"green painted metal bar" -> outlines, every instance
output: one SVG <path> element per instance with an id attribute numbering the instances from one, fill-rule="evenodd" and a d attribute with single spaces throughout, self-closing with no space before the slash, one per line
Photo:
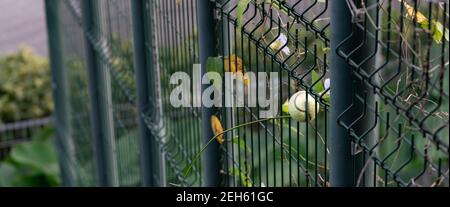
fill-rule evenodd
<path id="1" fill-rule="evenodd" d="M 330 61 L 332 86 L 331 97 L 331 102 L 334 106 L 330 108 L 331 119 L 330 126 L 331 135 L 332 134 L 330 142 L 330 181 L 331 185 L 336 187 L 341 186 L 352 186 L 354 178 L 353 171 L 351 149 L 351 138 L 347 131 L 337 123 L 339 116 L 345 111 L 347 107 L 351 105 L 352 97 L 351 91 L 353 90 L 352 85 L 352 74 L 350 68 L 346 63 L 344 59 L 340 58 L 337 54 L 337 46 L 352 32 L 351 14 L 346 4 L 341 2 L 331 1 L 331 28 L 332 32 L 331 41 L 331 51 Z"/>
<path id="2" fill-rule="evenodd" d="M 91 125 L 95 157 L 96 161 L 97 183 L 100 186 L 119 186 L 117 162 L 115 148 L 114 128 L 112 107 L 110 77 L 105 64 L 101 60 L 99 56 L 96 52 L 93 45 L 89 40 L 88 34 L 86 34 L 86 47 L 86 60 L 89 79 L 90 115 L 92 126 Z M 82 11 L 85 30 L 99 41 L 107 41 L 100 36 L 103 29 L 101 6 L 104 1 L 98 1 L 82 0 Z"/>
<path id="3" fill-rule="evenodd" d="M 75 186 L 76 182 L 75 178 L 76 174 L 74 167 L 70 160 L 75 157 L 75 152 L 72 137 L 72 131 L 70 118 L 72 113 L 70 106 L 67 75 L 64 67 L 62 55 L 60 26 L 58 10 L 61 1 L 55 0 L 46 0 L 45 3 L 46 19 L 47 25 L 50 60 L 50 65 L 52 73 L 53 98 L 55 107 L 54 118 L 54 122 L 56 129 L 56 142 L 59 153 L 59 161 L 63 187 L 64 186 Z"/>
<path id="4" fill-rule="evenodd" d="M 214 14 L 214 2 L 201 0 L 197 0 L 198 26 L 198 32 L 200 55 L 201 72 L 202 76 L 207 72 L 206 68 L 206 64 L 209 57 L 214 57 L 218 55 L 217 42 L 217 34 L 215 30 L 216 26 L 216 22 Z M 206 187 L 214 187 L 219 186 L 220 182 L 219 144 L 216 142 L 212 142 L 206 149 L 202 156 L 203 164 L 203 185 Z M 214 135 L 211 129 L 211 116 L 214 115 L 215 109 L 206 107 L 202 103 L 202 143 L 206 145 Z M 202 91 L 204 91 L 209 85 L 202 84 Z"/>
<path id="5" fill-rule="evenodd" d="M 151 53 L 146 49 L 146 45 L 155 46 L 155 42 L 153 32 L 154 30 L 152 21 L 153 9 L 153 0 L 149 0 L 147 6 L 145 1 L 131 1 L 134 45 L 134 63 L 137 86 L 138 101 L 137 105 L 140 116 L 139 119 L 139 127 L 141 147 L 141 162 L 143 181 L 143 186 L 165 186 L 165 172 L 163 152 L 159 148 L 157 140 L 159 137 L 153 135 L 146 123 L 143 114 L 149 114 L 155 117 L 154 124 L 160 126 L 162 125 L 162 108 L 157 104 L 152 104 L 152 98 L 154 103 L 160 102 L 160 97 L 158 92 L 159 88 L 159 84 L 155 84 L 159 81 L 159 74 L 157 60 L 158 57 L 154 55 L 156 48 Z M 162 127 L 156 127 L 162 129 Z"/>
<path id="6" fill-rule="evenodd" d="M 365 162 L 360 155 L 354 156 L 352 145 L 350 132 L 338 123 L 339 119 L 343 124 L 350 124 L 360 116 L 363 112 L 364 105 L 375 107 L 375 101 L 373 93 L 369 89 L 362 80 L 357 79 L 351 67 L 346 63 L 345 59 L 341 57 L 337 54 L 338 48 L 342 51 L 351 51 L 364 41 L 364 44 L 357 54 L 352 55 L 352 60 L 359 62 L 369 56 L 374 50 L 374 40 L 367 37 L 364 33 L 369 31 L 358 30 L 351 22 L 360 17 L 353 17 L 350 9 L 348 5 L 344 3 L 336 1 L 330 1 L 331 5 L 331 55 L 330 59 L 331 67 L 331 76 L 332 84 L 331 99 L 332 107 L 330 107 L 331 118 L 330 126 L 331 138 L 330 149 L 331 153 L 330 158 L 330 182 L 333 187 L 346 187 L 355 186 L 358 178 Z M 367 130 L 374 123 L 375 115 L 371 112 L 367 112 L 364 117 L 356 124 L 351 129 L 358 135 Z M 374 135 L 373 131 L 364 137 L 367 143 L 371 143 Z M 372 68 L 365 66 L 374 65 L 374 57 L 365 63 L 363 68 Z M 367 98 L 364 102 L 359 101 L 354 95 Z M 339 46 L 347 37 L 351 37 L 340 47 Z M 355 5 L 361 5 L 359 1 L 355 1 Z M 367 172 L 374 168 L 367 167 Z M 363 181 L 370 182 L 368 178 Z M 365 177 L 371 177 L 367 173 Z M 369 183 L 365 185 L 373 185 Z"/>

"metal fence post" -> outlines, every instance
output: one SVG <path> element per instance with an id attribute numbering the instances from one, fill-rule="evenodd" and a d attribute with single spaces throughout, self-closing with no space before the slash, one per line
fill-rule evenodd
<path id="1" fill-rule="evenodd" d="M 56 128 L 56 140 L 57 148 L 59 151 L 59 161 L 62 180 L 62 186 L 75 186 L 75 173 L 73 167 L 70 163 L 70 160 L 74 158 L 74 147 L 72 137 L 72 132 L 70 120 L 71 115 L 68 86 L 67 75 L 65 71 L 61 53 L 62 52 L 61 45 L 61 36 L 59 26 L 60 25 L 58 11 L 60 1 L 54 0 L 45 0 L 46 19 L 48 31 L 48 39 L 50 59 L 50 65 L 52 73 L 52 81 L 53 97 L 55 108 L 54 117 L 54 124 Z"/>
<path id="2" fill-rule="evenodd" d="M 89 79 L 90 114 L 92 134 L 94 146 L 94 150 L 96 162 L 97 182 L 99 186 L 119 186 L 115 146 L 113 115 L 111 107 L 111 90 L 110 77 L 107 69 L 96 52 L 94 45 L 90 42 L 88 34 L 85 35 L 86 49 L 86 61 Z M 96 37 L 101 37 L 102 25 L 101 18 L 102 12 L 100 12 L 102 1 L 82 0 L 82 9 L 85 31 Z M 99 39 L 103 41 L 107 40 Z"/>
<path id="3" fill-rule="evenodd" d="M 216 32 L 216 22 L 214 12 L 214 2 L 211 1 L 197 0 L 198 10 L 198 32 L 200 55 L 201 72 L 202 76 L 207 72 L 206 64 L 209 57 L 214 57 L 218 55 Z M 214 187 L 219 186 L 220 181 L 219 146 L 218 142 L 212 142 L 206 149 L 202 156 L 203 164 L 203 185 L 206 187 Z M 210 121 L 211 117 L 214 113 L 215 109 L 206 107 L 202 104 L 201 114 L 202 112 L 202 143 L 206 144 L 214 135 L 211 129 L 211 123 Z M 202 93 L 206 88 L 210 85 L 202 85 Z"/>
<path id="4" fill-rule="evenodd" d="M 157 119 L 155 124 L 162 127 L 162 108 L 157 104 L 152 104 L 151 98 L 154 103 L 161 99 L 158 92 L 159 88 L 159 84 L 155 84 L 159 81 L 159 74 L 157 61 L 157 57 L 147 50 L 146 45 L 155 46 L 153 31 L 154 31 L 152 20 L 153 10 L 153 0 L 149 0 L 148 5 L 143 1 L 132 1 L 131 4 L 133 30 L 134 62 L 137 86 L 138 101 L 137 105 L 139 113 L 139 126 L 141 146 L 141 161 L 143 180 L 143 186 L 165 186 L 164 160 L 162 152 L 159 148 L 158 137 L 154 136 L 148 127 L 142 114 L 149 113 Z"/>
<path id="5" fill-rule="evenodd" d="M 333 136 L 331 136 L 330 163 L 330 181 L 332 186 L 352 186 L 354 178 L 353 173 L 351 149 L 351 138 L 347 131 L 339 125 L 337 121 L 339 117 L 352 102 L 352 74 L 350 69 L 346 62 L 337 55 L 337 50 L 338 44 L 346 38 L 350 34 L 352 30 L 351 15 L 345 3 L 341 2 L 331 1 L 331 30 L 337 32 L 332 32 L 331 41 L 331 50 L 332 52 L 330 57 L 332 86 L 330 114 L 331 114 L 330 130 Z"/>
<path id="6" fill-rule="evenodd" d="M 335 187 L 341 187 L 354 186 L 356 178 L 359 176 L 359 170 L 363 167 L 358 164 L 354 164 L 355 159 L 360 159 L 360 156 L 354 156 L 352 150 L 352 137 L 347 129 L 343 127 L 338 123 L 338 119 L 341 117 L 341 121 L 348 124 L 356 120 L 363 110 L 364 104 L 368 106 L 374 107 L 375 97 L 362 80 L 357 79 L 351 67 L 346 61 L 337 54 L 339 44 L 348 37 L 351 37 L 340 48 L 341 51 L 350 51 L 358 46 L 362 41 L 366 41 L 358 53 L 352 56 L 352 60 L 360 61 L 369 56 L 374 50 L 374 41 L 364 35 L 364 31 L 356 28 L 352 21 L 355 20 L 347 4 L 340 1 L 330 1 L 331 5 L 331 58 L 330 56 L 332 86 L 330 111 L 331 115 L 331 124 L 330 129 L 331 133 L 330 178 L 331 185 Z M 374 123 L 375 115 L 370 110 L 359 122 L 351 128 L 357 134 L 368 129 L 369 125 Z M 364 138 L 367 143 L 372 143 L 374 135 L 372 131 Z M 366 96 L 366 101 L 362 102 L 355 98 L 355 94 L 361 97 Z M 374 65 L 374 57 L 363 65 Z M 353 106 L 342 117 L 340 116 L 351 106 Z M 355 0 L 355 5 L 361 5 L 359 0 Z M 367 5 L 372 5 L 368 2 Z"/>

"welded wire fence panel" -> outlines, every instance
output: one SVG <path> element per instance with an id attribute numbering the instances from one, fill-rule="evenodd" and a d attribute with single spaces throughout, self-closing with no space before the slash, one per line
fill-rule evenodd
<path id="1" fill-rule="evenodd" d="M 348 4 L 353 12 L 353 33 L 361 32 L 365 35 L 357 42 L 348 41 L 353 34 L 340 43 L 336 51 L 350 66 L 356 81 L 361 81 L 367 91 L 353 91 L 353 105 L 363 104 L 366 109 L 360 113 L 362 117 L 372 114 L 376 117 L 373 121 L 373 127 L 363 132 L 354 132 L 355 123 L 341 120 L 340 124 L 347 129 L 353 138 L 355 154 L 365 157 L 375 163 L 369 167 L 375 172 L 372 177 L 375 186 L 449 186 L 449 120 L 448 116 L 449 84 L 448 75 L 449 67 L 449 30 L 449 15 L 448 2 L 442 1 L 393 0 L 389 1 L 367 1 L 359 3 L 349 0 Z M 361 53 L 360 48 L 370 44 L 374 45 L 367 54 L 361 57 L 355 54 Z M 376 140 L 370 142 L 366 138 L 366 133 L 376 132 Z M 376 104 L 367 104 L 367 96 L 376 96 Z M 355 181 L 355 185 L 362 185 L 361 174 L 355 174 L 360 178 Z M 364 162 L 359 161 L 361 165 L 367 168 L 369 161 Z M 366 63 L 376 60 L 374 65 Z M 357 45 L 349 49 L 349 44 Z"/>
<path id="2" fill-rule="evenodd" d="M 158 43 L 152 46 L 154 47 L 147 46 L 148 50 L 153 53 L 157 52 L 160 86 L 160 93 L 165 133 L 163 146 L 166 153 L 167 163 L 167 181 L 169 186 L 197 186 L 201 185 L 201 169 L 200 162 L 197 162 L 193 168 L 193 172 L 187 177 L 183 172 L 183 168 L 192 162 L 196 153 L 200 151 L 202 146 L 200 132 L 200 127 L 201 113 L 198 107 L 188 108 L 184 108 L 173 106 L 170 99 L 172 92 L 176 86 L 171 79 L 172 75 L 177 72 L 184 72 L 193 78 L 193 65 L 198 62 L 197 17 L 196 19 L 197 1 L 193 0 L 180 1 L 155 0 L 157 1 L 148 1 L 150 6 L 154 8 L 153 22 L 155 26 L 155 37 L 154 41 Z M 191 85 L 196 85 L 192 81 Z M 157 103 L 158 99 L 153 101 Z"/>
<path id="3" fill-rule="evenodd" d="M 219 180 L 220 186 L 243 187 L 285 186 L 300 187 L 324 187 L 340 185 L 367 186 L 449 186 L 448 62 L 449 4 L 442 1 L 408 0 L 346 0 L 339 4 L 326 0 L 250 1 L 228 0 L 201 1 L 195 0 L 147 0 L 143 2 L 143 16 L 134 16 L 137 8 L 129 1 L 90 1 L 65 0 L 58 9 L 61 22 L 62 54 L 70 92 L 70 135 L 73 148 L 63 155 L 73 166 L 78 185 L 94 185 L 103 174 L 108 176 L 111 185 L 128 186 L 143 185 L 143 170 L 150 165 L 152 183 L 164 186 L 205 186 L 211 180 Z M 207 107 L 204 102 L 206 89 L 201 87 L 209 82 L 213 89 L 224 93 L 211 95 L 220 107 Z M 218 153 L 219 174 L 210 171 L 211 160 L 204 162 L 206 157 Z M 342 24 L 349 26 L 336 29 L 336 15 L 348 20 Z M 219 148 L 206 153 L 201 149 L 212 143 Z M 218 54 L 208 58 L 206 65 L 200 66 L 206 52 Z M 145 52 L 133 44 L 139 38 L 144 42 Z M 217 72 L 223 81 L 216 82 L 212 73 L 200 77 L 207 72 Z M 210 142 L 205 142 L 208 129 L 216 135 Z M 213 21 L 200 21 L 199 17 L 212 15 Z M 149 148 L 141 147 L 149 140 L 157 144 Z M 208 27 L 215 31 L 209 34 L 198 33 Z M 214 5 L 211 10 L 203 5 L 198 2 Z M 337 178 L 350 180 L 343 182 L 331 182 Z M 136 30 L 142 32 L 142 37 L 135 35 Z M 211 39 L 216 45 L 205 45 Z M 138 74 L 150 74 L 141 79 Z M 338 15 L 332 11 L 346 11 Z M 142 23 L 144 28 L 140 30 L 136 28 Z M 188 83 L 179 83 L 187 78 Z"/>
<path id="4" fill-rule="evenodd" d="M 89 117 L 88 78 L 84 58 L 85 58 L 84 37 L 83 29 L 78 23 L 78 19 L 72 15 L 71 10 L 67 4 L 59 4 L 59 9 L 58 13 L 60 18 L 60 24 L 65 26 L 61 30 L 61 50 L 63 54 L 63 62 L 64 66 L 63 70 L 66 71 L 68 84 L 67 85 L 69 93 L 70 108 L 72 112 L 69 117 L 70 125 L 74 130 L 65 129 L 65 136 L 72 143 L 73 149 L 66 149 L 60 150 L 64 153 L 59 156 L 66 162 L 68 162 L 74 177 L 74 185 L 81 186 L 90 186 L 95 185 L 95 176 L 94 157 L 91 136 L 91 125 Z"/>
<path id="5" fill-rule="evenodd" d="M 329 43 L 327 35 L 329 23 L 326 12 L 327 4 L 319 4 L 313 1 L 293 1 L 251 2 L 245 9 L 241 20 L 239 16 L 242 9 L 237 1 L 222 1 L 216 5 L 223 24 L 219 43 L 223 57 L 223 72 L 242 72 L 246 86 L 254 84 L 259 86 L 256 91 L 246 90 L 244 94 L 245 98 L 253 96 L 260 97 L 270 100 L 270 105 L 278 112 L 276 116 L 289 115 L 285 108 L 289 98 L 300 91 L 304 91 L 303 97 L 308 105 L 302 109 L 308 111 L 302 121 L 295 121 L 289 118 L 275 119 L 257 123 L 234 130 L 226 135 L 226 142 L 222 145 L 223 159 L 224 186 L 328 186 L 328 146 L 327 117 L 329 104 L 327 100 L 328 89 L 324 87 L 328 69 L 326 49 Z M 268 108 L 261 107 L 259 98 L 255 106 L 245 102 L 242 107 L 233 107 L 220 110 L 220 118 L 228 128 L 263 119 L 260 113 Z M 258 74 L 265 74 L 269 79 L 274 71 L 278 76 L 279 82 L 278 97 L 271 94 L 266 96 L 266 92 L 274 88 L 272 80 L 262 79 Z"/>
<path id="6" fill-rule="evenodd" d="M 130 1 L 107 1 L 102 4 L 98 12 L 104 22 L 103 27 L 99 35 L 105 42 L 97 52 L 108 52 L 104 55 L 111 57 L 101 60 L 106 67 L 109 67 L 109 73 L 111 73 L 111 95 L 112 99 L 111 108 L 113 116 L 114 127 L 115 143 L 115 150 L 117 162 L 119 181 L 119 186 L 136 186 L 140 184 L 139 148 L 137 126 L 137 112 L 135 103 L 136 89 L 133 62 L 133 54 Z"/>
<path id="7" fill-rule="evenodd" d="M 71 85 L 71 99 L 70 97 L 73 125 L 71 130 L 74 143 L 75 159 L 73 165 L 77 170 L 86 170 L 86 172 L 76 172 L 80 178 L 79 185 L 95 185 L 95 156 L 93 151 L 98 147 L 93 142 L 90 126 L 90 113 L 92 109 L 89 104 L 92 100 L 88 95 L 89 84 L 86 63 L 86 57 L 84 43 L 93 45 L 98 65 L 105 72 L 107 79 L 106 91 L 98 91 L 102 99 L 111 104 L 103 106 L 110 114 L 108 122 L 113 123 L 112 127 L 108 146 L 112 152 L 112 160 L 119 186 L 138 186 L 141 182 L 137 120 L 138 116 L 135 103 L 135 85 L 133 64 L 130 5 L 129 1 L 117 1 L 99 2 L 95 8 L 97 18 L 100 23 L 89 31 L 83 30 L 84 25 L 81 6 L 82 1 L 66 1 L 60 5 L 62 19 L 67 19 L 68 22 L 62 22 L 64 35 L 63 44 L 63 56 L 67 65 L 66 69 Z"/>

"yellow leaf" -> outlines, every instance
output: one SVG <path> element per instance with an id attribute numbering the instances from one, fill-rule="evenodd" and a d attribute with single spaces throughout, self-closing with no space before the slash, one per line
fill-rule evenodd
<path id="1" fill-rule="evenodd" d="M 236 75 L 238 80 L 243 81 L 246 86 L 248 86 L 250 82 L 249 78 L 247 73 L 243 74 L 243 70 L 244 72 L 246 69 L 243 64 L 243 62 L 241 58 L 233 54 L 231 57 L 226 57 L 224 61 L 225 61 L 225 68 L 226 72 L 231 72 Z"/>
<path id="2" fill-rule="evenodd" d="M 408 4 L 403 0 L 398 0 L 403 3 L 405 8 L 406 8 L 408 16 L 413 19 L 415 18 L 417 23 L 422 24 L 427 22 L 428 21 L 427 17 L 420 12 L 414 10 L 413 6 L 412 6 Z"/>
<path id="3" fill-rule="evenodd" d="M 244 84 L 247 86 L 249 86 L 250 80 L 248 76 L 248 73 L 245 73 L 244 76 Z"/>
<path id="4" fill-rule="evenodd" d="M 430 21 L 428 21 L 428 18 L 420 12 L 414 10 L 413 6 L 410 5 L 403 0 L 398 0 L 399 2 L 403 4 L 407 11 L 407 16 L 415 21 L 420 24 L 423 29 L 427 30 L 430 25 Z M 437 44 L 441 44 L 443 38 L 449 41 L 449 38 L 448 29 L 444 27 L 441 23 L 433 19 L 431 19 L 431 31 L 433 34 L 433 38 Z"/>
<path id="5" fill-rule="evenodd" d="M 242 71 L 246 68 L 243 67 L 243 63 L 242 59 L 233 54 L 231 57 L 226 57 L 225 60 L 225 68 L 226 72 L 230 72 L 235 73 L 238 71 Z M 231 63 L 231 68 L 230 66 Z"/>
<path id="6" fill-rule="evenodd" d="M 250 82 L 250 80 L 248 76 L 248 73 L 243 74 L 241 71 L 239 71 L 234 75 L 236 75 L 238 80 L 241 81 L 243 81 L 245 86 L 249 86 Z"/>
<path id="7" fill-rule="evenodd" d="M 211 127 L 215 137 L 216 136 L 217 136 L 216 139 L 220 145 L 224 144 L 225 141 L 222 133 L 223 133 L 224 130 L 222 125 L 218 117 L 214 115 L 212 116 L 211 117 Z"/>

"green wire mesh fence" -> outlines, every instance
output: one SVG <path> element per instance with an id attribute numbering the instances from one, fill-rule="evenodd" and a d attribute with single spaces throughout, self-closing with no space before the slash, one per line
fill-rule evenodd
<path id="1" fill-rule="evenodd" d="M 449 4 L 444 1 L 404 0 L 348 0 L 340 2 L 324 0 L 259 1 L 255 0 L 156 0 L 130 1 L 46 0 L 52 62 L 58 141 L 64 184 L 71 186 L 221 186 L 244 187 L 287 186 L 302 187 L 357 186 L 449 186 L 448 66 Z M 227 72 L 244 83 L 243 98 L 256 97 L 256 106 L 248 101 L 237 103 L 238 88 L 227 88 L 227 80 L 217 83 L 199 76 L 213 71 L 224 77 Z M 225 106 L 228 95 L 232 98 L 231 107 L 209 107 L 195 102 L 202 94 L 195 94 L 196 89 L 206 92 L 208 84 L 226 91 L 221 97 L 214 95 Z M 173 74 L 180 73 L 192 78 L 185 88 L 195 95 L 183 97 L 191 107 L 177 107 L 172 104 L 171 94 L 179 89 L 178 80 L 172 80 Z M 275 73 L 279 84 L 275 95 L 268 92 L 276 86 L 267 77 Z M 276 108 L 277 114 L 268 119 L 261 114 L 271 106 Z M 292 108 L 290 103 L 299 96 L 302 100 L 302 107 Z M 253 86 L 259 86 L 257 90 L 249 90 Z"/>

